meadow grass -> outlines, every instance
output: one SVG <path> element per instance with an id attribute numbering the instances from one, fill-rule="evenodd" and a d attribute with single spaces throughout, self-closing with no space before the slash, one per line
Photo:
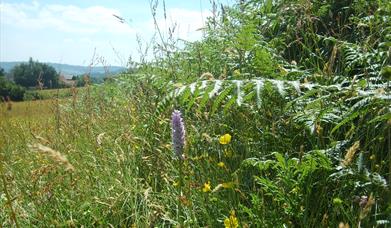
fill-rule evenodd
<path id="1" fill-rule="evenodd" d="M 142 201 L 138 200 L 140 196 L 144 197 L 143 192 L 149 190 L 141 188 L 142 184 L 125 175 L 135 169 L 135 160 L 131 159 L 123 150 L 128 150 L 123 143 L 119 146 L 117 141 L 106 143 L 111 137 L 109 133 L 128 121 L 107 111 L 98 115 L 92 111 L 88 114 L 84 108 L 98 105 L 87 97 L 82 103 L 83 110 L 73 109 L 75 100 L 50 100 L 18 102 L 12 104 L 12 108 L 8 110 L 6 103 L 2 107 L 2 117 L 0 122 L 1 168 L 4 184 L 1 189 L 7 188 L 9 199 L 3 195 L 0 202 L 2 209 L 0 219 L 2 226 L 8 226 L 15 223 L 14 216 L 18 221 L 19 226 L 68 226 L 84 224 L 96 225 L 121 224 L 131 211 L 124 211 L 124 201 L 130 200 L 132 206 L 139 207 L 146 207 Z M 136 221 L 145 221 L 148 212 L 141 213 L 134 211 Z M 69 163 L 67 167 L 63 166 L 65 160 Z M 64 113 L 60 113 L 58 108 L 63 109 Z M 71 109 L 66 111 L 65 104 Z"/>
<path id="2" fill-rule="evenodd" d="M 78 93 L 83 91 L 84 87 L 72 87 L 68 88 L 50 89 L 43 89 L 27 90 L 24 97 L 25 97 L 24 101 L 31 100 L 35 100 L 56 99 L 68 98 Z"/>
<path id="3" fill-rule="evenodd" d="M 340 171 L 333 166 L 331 160 L 320 151 L 314 151 L 304 154 L 299 160 L 277 152 L 273 153 L 267 151 L 285 147 L 290 140 L 274 138 L 278 131 L 270 128 L 256 134 L 246 122 L 252 121 L 253 126 L 261 126 L 263 118 L 268 118 L 269 113 L 249 115 L 240 110 L 217 115 L 196 111 L 183 113 L 187 137 L 182 171 L 179 167 L 171 145 L 170 110 L 156 117 L 156 107 L 150 96 L 157 91 L 146 89 L 144 80 L 137 82 L 132 75 L 123 75 L 123 83 L 116 82 L 86 89 L 87 93 L 73 99 L 62 100 L 59 104 L 52 100 L 15 103 L 11 111 L 1 110 L 8 115 L 0 121 L 1 164 L 3 183 L 2 190 L 7 189 L 8 195 L 2 195 L 0 216 L 3 226 L 11 226 L 16 220 L 20 227 L 31 226 L 107 226 L 140 227 L 152 226 L 163 227 L 177 226 L 181 223 L 186 227 L 222 226 L 233 227 L 260 224 L 267 226 L 284 223 L 290 226 L 318 226 L 323 220 L 323 225 L 337 226 L 341 222 L 356 224 L 365 221 L 372 206 L 364 211 L 353 201 L 351 192 L 346 192 L 352 182 L 343 175 L 333 180 L 329 176 Z M 353 149 L 347 148 L 347 154 L 357 151 L 361 145 L 353 145 Z M 267 137 L 273 137 L 274 141 L 267 142 Z M 354 155 L 349 156 L 349 167 Z M 316 203 L 312 200 L 320 196 Z"/>
<path id="4" fill-rule="evenodd" d="M 12 102 L 9 104 L 6 102 L 2 103 L 0 111 L 2 116 L 1 121 L 5 121 L 13 119 L 24 120 L 38 120 L 42 118 L 45 119 L 50 119 L 53 115 L 53 110 L 56 106 L 57 100 L 53 99 L 48 99 L 46 100 L 38 100 L 30 101 L 16 102 Z"/>
<path id="5" fill-rule="evenodd" d="M 9 109 L 5 103 L 1 109 L 0 132 L 1 168 L 0 221 L 2 226 L 39 227 L 224 227 L 388 227 L 391 221 L 391 138 L 389 68 L 389 50 L 384 33 L 389 27 L 390 8 L 387 1 L 327 2 L 316 1 L 303 5 L 297 1 L 239 1 L 235 6 L 222 8 L 220 13 L 207 20 L 204 40 L 190 43 L 174 52 L 166 48 L 176 46 L 173 39 L 154 45 L 154 52 L 165 56 L 149 63 L 140 62 L 136 73 L 119 75 L 101 85 L 86 86 L 81 93 L 73 93 L 69 99 L 16 103 Z M 173 110 L 181 110 L 186 135 L 181 157 L 173 152 L 171 118 Z M 334 11 L 338 13 L 339 22 L 334 24 Z"/>

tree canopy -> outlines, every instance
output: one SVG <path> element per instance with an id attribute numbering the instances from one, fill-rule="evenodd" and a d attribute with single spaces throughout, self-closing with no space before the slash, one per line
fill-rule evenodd
<path id="1" fill-rule="evenodd" d="M 50 88 L 57 88 L 59 84 L 58 79 L 59 79 L 59 75 L 53 67 L 47 64 L 38 62 L 39 61 L 34 61 L 31 57 L 28 62 L 20 64 L 14 67 L 11 71 L 15 83 L 25 87 L 37 87 L 35 86 Z"/>
<path id="2" fill-rule="evenodd" d="M 16 101 L 24 100 L 23 99 L 25 90 L 24 89 L 24 88 L 12 82 L 7 80 L 5 77 L 5 73 L 3 68 L 0 68 L 0 102 L 3 98 L 3 100 L 10 99 Z"/>

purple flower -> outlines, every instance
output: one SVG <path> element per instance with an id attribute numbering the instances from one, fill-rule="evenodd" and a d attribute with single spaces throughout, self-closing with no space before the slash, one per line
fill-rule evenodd
<path id="1" fill-rule="evenodd" d="M 175 153 L 178 158 L 182 160 L 184 159 L 183 152 L 184 147 L 185 143 L 185 129 L 183 120 L 181 114 L 181 112 L 177 110 L 174 110 L 172 114 L 172 134 L 173 148 Z"/>

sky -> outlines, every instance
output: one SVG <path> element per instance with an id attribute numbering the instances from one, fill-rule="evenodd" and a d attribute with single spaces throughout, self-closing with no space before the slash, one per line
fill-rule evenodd
<path id="1" fill-rule="evenodd" d="M 85 0 L 81 1 L 71 0 L 56 1 L 42 0 L 22 0 L 16 1 L 0 0 L 0 61 L 27 61 L 30 57 L 41 62 L 49 62 L 78 65 L 98 64 L 116 66 L 126 66 L 129 57 L 136 61 L 140 58 L 137 36 L 141 42 L 143 49 L 155 33 L 155 28 L 151 11 L 150 0 Z M 156 20 L 163 34 L 167 34 L 168 29 L 176 23 L 175 37 L 191 41 L 200 40 L 203 32 L 198 29 L 203 27 L 206 18 L 212 14 L 210 0 L 165 0 L 166 20 L 163 11 L 163 0 L 158 1 Z M 229 4 L 230 0 L 222 0 L 222 4 Z M 114 14 L 124 19 L 123 24 Z"/>

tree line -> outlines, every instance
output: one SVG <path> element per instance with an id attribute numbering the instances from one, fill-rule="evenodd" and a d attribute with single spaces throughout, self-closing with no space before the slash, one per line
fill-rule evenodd
<path id="1" fill-rule="evenodd" d="M 4 69 L 0 68 L 0 98 L 4 100 L 8 100 L 19 101 L 23 100 L 26 89 L 31 89 L 35 88 L 42 89 L 46 89 L 59 88 L 64 86 L 59 79 L 60 75 L 55 69 L 55 68 L 47 64 L 36 61 L 35 62 L 31 57 L 28 62 L 19 64 L 12 68 L 7 76 Z"/>

